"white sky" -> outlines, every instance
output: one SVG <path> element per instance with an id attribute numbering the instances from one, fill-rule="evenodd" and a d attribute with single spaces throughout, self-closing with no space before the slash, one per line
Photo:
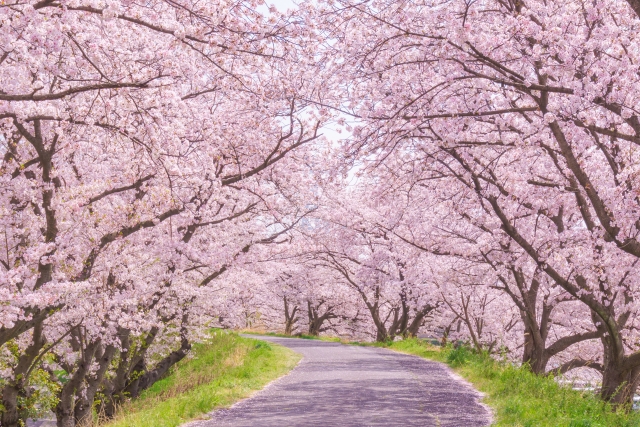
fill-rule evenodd
<path id="1" fill-rule="evenodd" d="M 278 10 L 282 12 L 286 12 L 289 9 L 294 9 L 297 7 L 295 3 L 291 0 L 265 0 L 265 2 L 269 5 L 274 5 Z"/>

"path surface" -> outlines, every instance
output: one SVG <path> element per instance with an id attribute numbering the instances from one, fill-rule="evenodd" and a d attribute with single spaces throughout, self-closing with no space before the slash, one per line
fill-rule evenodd
<path id="1" fill-rule="evenodd" d="M 229 409 L 212 412 L 210 420 L 189 423 L 187 427 L 212 427 L 216 426 L 251 427 L 369 426 L 478 427 L 490 425 L 490 414 L 478 401 L 480 397 L 470 386 L 454 377 L 445 365 L 420 358 L 377 348 L 351 346 L 323 341 L 259 336 L 255 338 L 283 345 L 303 355 L 301 363 L 286 376 L 274 382 L 251 398 L 242 401 Z"/>

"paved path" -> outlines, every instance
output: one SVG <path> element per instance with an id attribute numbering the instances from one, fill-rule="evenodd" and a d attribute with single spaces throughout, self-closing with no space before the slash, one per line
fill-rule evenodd
<path id="1" fill-rule="evenodd" d="M 255 338 L 276 343 L 290 348 L 304 356 L 299 365 L 288 375 L 274 382 L 253 397 L 240 402 L 229 409 L 212 412 L 211 420 L 189 423 L 188 427 L 213 427 L 222 426 L 245 427 L 377 426 L 464 427 L 479 427 L 490 425 L 490 413 L 478 402 L 479 394 L 468 385 L 453 376 L 445 365 L 383 349 L 352 346 L 314 340 L 267 337 L 260 336 Z"/>
<path id="2" fill-rule="evenodd" d="M 48 420 L 42 419 L 36 420 L 32 419 L 28 419 L 26 425 L 27 423 L 27 427 L 56 427 L 57 425 L 56 421 L 54 420 Z"/>

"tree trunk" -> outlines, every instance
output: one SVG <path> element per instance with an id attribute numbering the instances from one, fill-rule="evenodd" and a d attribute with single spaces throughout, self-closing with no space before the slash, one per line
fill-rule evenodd
<path id="1" fill-rule="evenodd" d="M 623 369 L 613 366 L 605 366 L 602 383 L 601 396 L 602 399 L 610 402 L 616 406 L 624 406 L 631 410 L 633 398 L 637 389 L 640 377 L 638 368 L 628 369 Z"/>
<path id="2" fill-rule="evenodd" d="M 295 325 L 291 322 L 287 321 L 285 325 L 284 335 L 292 335 L 295 328 Z"/>
<path id="3" fill-rule="evenodd" d="M 20 387 L 14 382 L 13 384 L 9 384 L 4 387 L 2 396 L 3 404 L 2 421 L 1 425 L 9 427 L 18 427 L 20 421 L 24 421 L 20 416 L 17 402 L 20 390 Z"/>
<path id="4" fill-rule="evenodd" d="M 372 317 L 373 322 L 376 327 L 376 342 L 385 342 L 389 340 L 389 335 L 384 322 L 380 318 L 379 308 L 377 303 L 374 305 L 367 304 Z"/>
<path id="5" fill-rule="evenodd" d="M 25 388 L 28 382 L 27 376 L 32 365 L 40 353 L 45 344 L 45 339 L 43 335 L 43 322 L 41 321 L 34 326 L 33 331 L 32 341 L 30 345 L 23 354 L 19 357 L 18 362 L 13 372 L 13 379 L 7 382 L 2 391 L 2 403 L 3 409 L 1 413 L 0 424 L 4 427 L 18 427 L 26 423 L 26 415 L 23 408 L 19 406 L 18 401 L 19 397 L 26 396 L 26 392 Z"/>
<path id="6" fill-rule="evenodd" d="M 387 331 L 383 328 L 379 328 L 378 326 L 376 336 L 376 341 L 379 342 L 384 342 L 388 341 L 389 337 L 388 339 Z"/>
<path id="7" fill-rule="evenodd" d="M 131 398 L 135 398 L 139 396 L 141 392 L 147 389 L 160 379 L 163 378 L 171 367 L 183 359 L 191 348 L 191 344 L 184 336 L 181 341 L 181 346 L 179 350 L 174 351 L 157 363 L 154 369 L 146 372 L 135 382 L 135 386 L 127 388 L 130 394 Z"/>
<path id="8" fill-rule="evenodd" d="M 418 333 L 420 328 L 423 324 L 425 318 L 428 313 L 419 312 L 406 330 L 404 334 L 405 337 L 414 338 L 416 337 Z"/>
<path id="9" fill-rule="evenodd" d="M 131 331 L 123 328 L 119 328 L 118 334 L 120 341 L 121 350 L 119 356 L 118 365 L 113 378 L 108 381 L 104 381 L 102 391 L 103 398 L 98 407 L 98 413 L 104 414 L 107 418 L 111 418 L 115 415 L 116 407 L 124 398 L 122 393 L 126 387 L 129 376 L 131 355 L 131 342 L 130 337 Z"/>
<path id="10" fill-rule="evenodd" d="M 308 331 L 309 335 L 314 336 L 319 336 L 320 329 L 322 322 L 317 313 L 317 310 L 313 306 L 310 301 L 307 301 L 307 305 L 308 309 L 307 313 L 308 315 Z"/>
<path id="11" fill-rule="evenodd" d="M 59 394 L 59 401 L 55 409 L 58 427 L 75 427 L 75 423 L 74 398 L 78 390 L 82 384 L 92 363 L 94 355 L 99 345 L 99 342 L 92 342 L 85 347 L 84 354 L 75 367 L 75 372 L 73 372 L 70 379 L 63 386 Z"/>
<path id="12" fill-rule="evenodd" d="M 184 313 L 181 320 L 181 329 L 180 333 L 181 339 L 181 346 L 178 350 L 174 351 L 157 363 L 153 369 L 147 371 L 144 357 L 140 358 L 139 361 L 133 371 L 143 375 L 136 375 L 136 379 L 129 384 L 125 391 L 132 398 L 137 398 L 141 392 L 148 388 L 164 376 L 170 368 L 184 358 L 192 347 L 187 337 L 188 329 L 187 331 L 188 314 Z M 147 348 L 150 343 L 145 343 Z"/>
<path id="13" fill-rule="evenodd" d="M 100 408 L 109 419 L 114 416 L 118 405 L 120 404 L 127 398 L 130 388 L 137 388 L 140 377 L 146 370 L 146 366 L 145 361 L 146 353 L 154 341 L 160 331 L 159 327 L 153 326 L 147 334 L 137 350 L 131 348 L 130 335 L 130 331 L 126 330 L 121 336 L 121 342 L 127 344 L 128 351 L 120 354 L 121 359 L 114 380 L 104 388 L 109 390 L 105 395 L 106 404 Z M 131 380 L 132 375 L 135 375 L 137 379 Z"/>
<path id="14" fill-rule="evenodd" d="M 524 344 L 522 360 L 523 365 L 527 366 L 530 371 L 535 374 L 541 375 L 545 373 L 547 364 L 549 359 L 546 354 L 544 345 L 545 341 L 539 342 L 534 339 L 532 331 L 528 328 L 526 328 L 524 336 Z"/>
<path id="15" fill-rule="evenodd" d="M 330 305 L 327 305 L 323 314 L 320 316 L 318 312 L 325 303 L 324 301 L 320 301 L 316 306 L 312 305 L 310 301 L 307 301 L 308 309 L 308 331 L 309 335 L 317 336 L 327 328 L 322 328 L 323 323 L 330 319 L 334 319 L 338 317 L 337 315 L 333 313 L 334 307 Z"/>
<path id="16" fill-rule="evenodd" d="M 284 302 L 285 318 L 285 332 L 284 330 L 285 335 L 292 335 L 296 327 L 296 324 L 298 320 L 297 313 L 299 308 L 296 304 L 292 309 L 287 298 L 283 297 Z"/>
<path id="17" fill-rule="evenodd" d="M 116 352 L 115 346 L 109 345 L 103 350 L 99 348 L 95 357 L 98 362 L 98 369 L 94 376 L 86 378 L 86 386 L 80 387 L 76 395 L 76 402 L 74 412 L 74 416 L 76 423 L 80 425 L 90 420 L 93 405 L 95 396 L 99 387 L 102 383 L 108 368 Z"/>
<path id="18" fill-rule="evenodd" d="M 326 313 L 321 316 L 316 316 L 312 319 L 310 319 L 309 323 L 308 334 L 313 336 L 317 336 L 327 328 L 322 328 L 323 323 L 330 318 L 335 318 L 336 316 Z"/>

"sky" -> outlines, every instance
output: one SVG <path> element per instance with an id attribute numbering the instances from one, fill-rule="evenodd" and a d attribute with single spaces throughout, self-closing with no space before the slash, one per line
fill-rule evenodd
<path id="1" fill-rule="evenodd" d="M 292 9 L 297 7 L 295 3 L 291 0 L 265 0 L 265 4 L 266 3 L 270 5 L 273 5 L 279 10 L 282 12 L 286 12 L 288 9 Z"/>

